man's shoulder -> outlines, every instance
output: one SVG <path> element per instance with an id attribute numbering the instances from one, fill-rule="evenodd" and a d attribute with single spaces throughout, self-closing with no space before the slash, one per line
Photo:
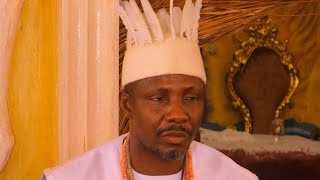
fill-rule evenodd
<path id="1" fill-rule="evenodd" d="M 190 148 L 192 149 L 193 155 L 195 155 L 197 157 L 203 157 L 205 155 L 209 158 L 206 158 L 204 159 L 211 160 L 212 157 L 215 160 L 222 159 L 228 161 L 234 161 L 229 158 L 229 157 L 225 155 L 221 152 L 205 144 L 195 141 L 194 140 L 191 144 Z M 200 155 L 202 156 L 199 156 Z"/>
<path id="2" fill-rule="evenodd" d="M 258 179 L 255 175 L 246 169 L 240 166 L 227 156 L 215 149 L 199 142 L 193 141 L 191 145 L 193 163 L 195 168 L 194 170 L 196 175 L 200 176 L 213 177 L 220 179 L 240 179 L 238 180 L 244 179 L 249 180 Z"/>
<path id="3" fill-rule="evenodd" d="M 116 177 L 120 172 L 120 157 L 122 141 L 126 135 L 123 135 L 105 144 L 91 150 L 78 157 L 67 162 L 59 166 L 45 170 L 42 179 L 50 180 L 54 180 L 58 179 L 61 180 L 75 178 L 80 180 L 84 179 L 88 176 L 91 179 L 103 179 L 107 175 L 110 177 Z"/>

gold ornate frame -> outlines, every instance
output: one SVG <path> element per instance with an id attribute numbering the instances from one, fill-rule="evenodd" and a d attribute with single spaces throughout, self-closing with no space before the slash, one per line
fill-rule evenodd
<path id="1" fill-rule="evenodd" d="M 279 105 L 275 113 L 274 119 L 277 119 L 281 110 L 290 102 L 290 99 L 293 94 L 299 83 L 299 80 L 297 75 L 297 71 L 293 64 L 293 57 L 287 50 L 287 45 L 288 41 L 282 42 L 276 39 L 276 36 L 278 31 L 277 27 L 273 24 L 271 19 L 267 16 L 257 20 L 257 23 L 247 28 L 249 39 L 245 41 L 241 42 L 241 46 L 239 50 L 235 51 L 232 64 L 229 70 L 227 77 L 227 84 L 231 95 L 233 99 L 233 103 L 232 104 L 236 109 L 240 108 L 244 116 L 245 126 L 245 131 L 251 134 L 252 130 L 252 120 L 251 116 L 250 111 L 246 105 L 236 92 L 233 85 L 233 81 L 236 75 L 240 72 L 242 68 L 247 62 L 253 51 L 257 48 L 261 47 L 265 47 L 269 48 L 273 50 L 279 54 L 281 58 L 281 63 L 285 66 L 288 71 L 290 75 L 290 85 L 288 93 Z"/>

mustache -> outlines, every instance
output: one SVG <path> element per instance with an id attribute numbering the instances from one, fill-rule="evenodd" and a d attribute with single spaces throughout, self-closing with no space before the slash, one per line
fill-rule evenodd
<path id="1" fill-rule="evenodd" d="M 187 128 L 180 125 L 174 125 L 164 128 L 159 128 L 156 130 L 156 134 L 159 136 L 163 133 L 170 131 L 182 131 L 186 133 L 190 136 L 192 135 L 192 130 Z"/>

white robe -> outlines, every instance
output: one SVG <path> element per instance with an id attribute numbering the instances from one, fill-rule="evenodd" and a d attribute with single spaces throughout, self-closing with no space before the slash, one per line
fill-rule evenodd
<path id="1" fill-rule="evenodd" d="M 75 159 L 55 168 L 45 170 L 41 180 L 122 180 L 121 167 L 120 163 L 122 143 L 124 138 L 127 135 L 122 135 L 111 142 L 94 149 Z M 194 180 L 254 180 L 258 179 L 254 174 L 237 164 L 228 157 L 216 150 L 203 144 L 193 141 L 190 147 L 192 151 L 192 157 L 194 176 Z M 155 177 L 149 176 L 149 179 L 166 179 L 160 176 Z"/>

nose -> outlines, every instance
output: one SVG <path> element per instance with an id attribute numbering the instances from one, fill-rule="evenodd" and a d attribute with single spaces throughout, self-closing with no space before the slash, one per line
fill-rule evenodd
<path id="1" fill-rule="evenodd" d="M 187 122 L 189 118 L 188 114 L 183 107 L 183 104 L 180 102 L 171 102 L 169 105 L 168 109 L 165 115 L 165 120 L 169 123 L 178 123 L 176 124 Z"/>

